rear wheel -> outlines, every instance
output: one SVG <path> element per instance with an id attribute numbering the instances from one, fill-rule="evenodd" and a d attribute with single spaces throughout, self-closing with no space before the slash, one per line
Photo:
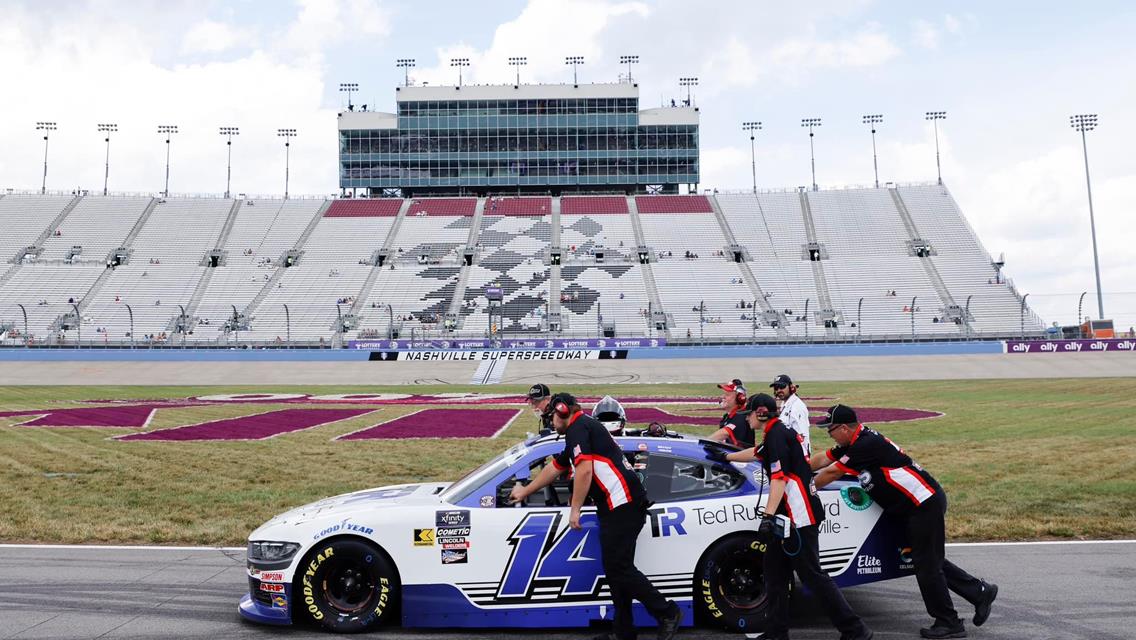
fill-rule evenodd
<path id="1" fill-rule="evenodd" d="M 352 633 L 372 630 L 395 619 L 400 589 L 397 573 L 387 556 L 368 544 L 357 540 L 340 539 L 318 545 L 311 551 L 297 571 L 295 606 L 299 611 L 305 611 L 311 620 L 328 630 L 341 633 Z"/>
<path id="2" fill-rule="evenodd" d="M 747 535 L 728 538 L 717 543 L 706 552 L 695 575 L 695 598 L 699 622 L 718 626 L 735 631 L 749 630 L 758 631 L 764 627 L 768 612 L 768 602 L 765 591 L 763 575 L 763 557 L 767 547 L 752 536 Z"/>

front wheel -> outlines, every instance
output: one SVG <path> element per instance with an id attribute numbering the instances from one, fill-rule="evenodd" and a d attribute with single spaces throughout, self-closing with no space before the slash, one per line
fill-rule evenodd
<path id="1" fill-rule="evenodd" d="M 700 622 L 712 624 L 734 631 L 760 631 L 766 623 L 769 602 L 766 597 L 763 574 L 763 558 L 767 546 L 750 536 L 735 536 L 716 543 L 704 556 L 695 575 L 695 596 L 697 616 Z"/>
<path id="2" fill-rule="evenodd" d="M 385 555 L 369 545 L 357 540 L 339 540 L 317 545 L 309 554 L 298 570 L 296 588 L 300 594 L 295 609 L 305 611 L 311 620 L 328 630 L 340 633 L 351 633 L 369 631 L 393 620 L 396 614 L 399 589 L 397 572 Z"/>

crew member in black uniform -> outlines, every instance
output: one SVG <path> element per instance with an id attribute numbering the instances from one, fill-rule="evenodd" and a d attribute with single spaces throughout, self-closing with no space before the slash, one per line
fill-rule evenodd
<path id="1" fill-rule="evenodd" d="M 803 438 L 779 420 L 776 401 L 771 395 L 761 393 L 749 398 L 743 413 L 755 433 L 761 434 L 761 467 L 770 479 L 768 496 L 757 534 L 759 540 L 767 545 L 763 560 L 764 580 L 770 611 L 763 639 L 788 640 L 790 582 L 794 571 L 821 603 L 832 624 L 840 631 L 842 640 L 869 640 L 874 635 L 852 609 L 829 575 L 820 566 L 818 524 L 824 520 L 824 510 L 817 494 Z M 707 448 L 711 459 L 744 462 L 760 459 L 756 448 L 726 454 L 719 449 Z M 775 535 L 774 518 L 777 514 L 789 518 L 791 530 L 787 539 Z"/>
<path id="2" fill-rule="evenodd" d="M 739 414 L 745 406 L 747 397 L 745 388 L 740 379 L 735 379 L 728 383 L 719 384 L 718 387 L 723 391 L 722 406 L 726 410 L 719 423 L 720 429 L 708 438 L 713 441 L 726 443 L 745 448 L 753 447 L 755 443 L 754 432 L 749 426 L 745 416 Z"/>
<path id="3" fill-rule="evenodd" d="M 523 502 L 530 495 L 548 485 L 570 468 L 574 474 L 569 524 L 574 529 L 580 529 L 581 510 L 588 497 L 596 507 L 603 566 L 610 588 L 614 612 L 614 633 L 598 637 L 604 639 L 633 640 L 638 636 L 632 618 L 632 599 L 639 600 L 659 623 L 658 638 L 664 640 L 672 639 L 682 619 L 681 609 L 672 601 L 668 601 L 635 566 L 634 559 L 637 539 L 645 523 L 648 505 L 645 489 L 624 455 L 620 446 L 602 423 L 586 415 L 574 397 L 564 392 L 552 396 L 548 408 L 556 432 L 565 436 L 565 446 L 529 485 L 515 487 L 510 495 L 513 502 Z"/>
<path id="4" fill-rule="evenodd" d="M 945 516 L 947 501 L 945 493 L 934 477 L 911 459 L 901 448 L 879 433 L 860 424 L 854 410 L 844 405 L 830 407 L 824 422 L 818 426 L 825 428 L 836 443 L 836 447 L 813 455 L 812 467 L 817 470 L 816 485 L 822 487 L 846 474 L 857 477 L 862 487 L 887 513 L 904 519 L 919 588 L 927 610 L 934 620 L 932 627 L 920 629 L 922 638 L 962 638 L 968 635 L 953 605 L 948 588 L 975 606 L 974 625 L 979 626 L 985 622 L 998 591 L 997 586 L 978 579 L 945 559 Z"/>
<path id="5" fill-rule="evenodd" d="M 553 433 L 554 430 L 552 426 L 550 414 L 546 411 L 552 394 L 548 386 L 542 383 L 536 383 L 530 387 L 527 396 L 530 406 L 537 415 L 540 422 L 538 434 L 542 436 Z"/>

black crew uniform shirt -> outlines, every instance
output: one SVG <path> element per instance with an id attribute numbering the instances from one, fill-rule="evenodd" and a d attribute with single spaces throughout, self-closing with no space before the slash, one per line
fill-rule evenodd
<path id="1" fill-rule="evenodd" d="M 850 445 L 833 447 L 826 452 L 826 456 L 843 472 L 858 478 L 862 488 L 887 512 L 895 514 L 909 513 L 937 495 L 943 495 L 943 490 L 934 477 L 916 463 L 897 445 L 881 434 L 860 424 L 855 430 Z"/>
<path id="2" fill-rule="evenodd" d="M 727 434 L 731 444 L 744 448 L 754 447 L 755 441 L 755 435 L 744 416 L 737 415 L 739 409 L 734 409 L 722 415 L 719 425 L 721 427 L 727 429 Z"/>
<path id="3" fill-rule="evenodd" d="M 597 515 L 603 517 L 615 509 L 626 504 L 646 505 L 646 491 L 618 443 L 603 424 L 579 411 L 569 418 L 569 426 L 565 435 L 565 449 L 551 459 L 558 470 L 574 469 L 578 462 L 589 460 L 593 462 L 593 477 L 588 494 L 597 509 Z"/>
<path id="4" fill-rule="evenodd" d="M 820 524 L 824 519 L 824 511 L 813 480 L 813 474 L 806 453 L 804 441 L 798 433 L 775 418 L 765 424 L 760 454 L 762 467 L 769 478 L 784 480 L 786 484 L 784 495 L 775 513 L 788 516 L 798 528 Z"/>

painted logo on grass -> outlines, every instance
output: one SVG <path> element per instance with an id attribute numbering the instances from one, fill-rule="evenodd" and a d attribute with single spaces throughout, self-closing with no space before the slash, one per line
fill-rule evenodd
<path id="1" fill-rule="evenodd" d="M 0 419 L 15 418 L 20 427 L 82 427 L 132 429 L 139 432 L 114 437 L 121 441 L 174 441 L 259 440 L 315 428 L 373 413 L 378 414 L 384 406 L 419 406 L 423 408 L 410 414 L 374 422 L 360 430 L 335 438 L 346 441 L 419 438 L 495 438 L 519 418 L 532 416 L 526 409 L 517 409 L 527 403 L 525 397 L 508 394 L 473 394 L 467 393 L 432 395 L 396 394 L 346 394 L 324 395 L 257 393 L 217 395 L 141 402 L 119 400 L 102 402 L 106 406 L 84 406 L 0 412 Z M 642 425 L 657 421 L 672 426 L 717 426 L 719 415 L 705 406 L 714 399 L 703 397 L 623 397 L 629 424 Z M 248 408 L 247 415 L 198 422 L 145 432 L 159 410 L 222 405 Z M 856 407 L 862 421 L 873 424 L 921 419 L 940 416 L 937 412 L 903 408 Z M 701 415 L 685 415 L 662 409 L 657 405 L 672 405 Z M 589 406 L 599 398 L 581 398 L 582 405 Z M 269 409 L 266 404 L 296 406 Z M 505 406 L 510 408 L 491 408 L 483 405 Z M 820 422 L 818 414 L 811 421 Z"/>

